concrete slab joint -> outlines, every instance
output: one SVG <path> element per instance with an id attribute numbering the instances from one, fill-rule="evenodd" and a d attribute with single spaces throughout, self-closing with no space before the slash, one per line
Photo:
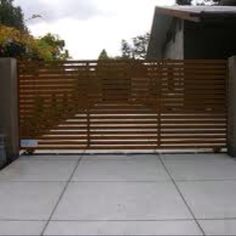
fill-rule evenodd
<path id="1" fill-rule="evenodd" d="M 6 157 L 7 161 L 15 159 L 18 155 L 18 148 L 19 144 L 18 139 L 18 99 L 17 76 L 17 64 L 15 59 L 11 58 L 0 58 L 0 115 L 0 134 L 5 136 L 5 145 Z"/>
<path id="2" fill-rule="evenodd" d="M 56 156 L 44 155 L 22 156 L 16 161 L 0 172 L 0 235 L 79 235 L 87 236 L 96 235 L 100 236 L 129 235 L 199 235 L 236 235 L 236 206 L 235 202 L 236 190 L 236 161 L 225 154 L 205 154 L 167 154 L 105 155 L 101 154 L 91 155 L 84 154 L 71 156 L 67 155 Z"/>

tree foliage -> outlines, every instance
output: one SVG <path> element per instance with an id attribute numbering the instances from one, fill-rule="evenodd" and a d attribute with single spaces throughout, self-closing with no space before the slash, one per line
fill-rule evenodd
<path id="1" fill-rule="evenodd" d="M 123 40 L 122 39 L 121 46 L 122 58 L 127 59 L 144 59 L 146 58 L 148 45 L 150 39 L 150 35 L 149 33 L 145 33 L 147 34 L 137 36 L 132 39 L 132 43 L 127 42 L 129 41 Z"/>
<path id="2" fill-rule="evenodd" d="M 33 37 L 29 32 L 25 24 L 24 20 L 24 16 L 20 7 L 15 7 L 13 4 L 13 0 L 0 0 L 0 57 L 13 57 L 23 59 L 34 59 L 50 61 L 59 60 L 64 60 L 69 58 L 69 54 L 67 50 L 65 50 L 65 41 L 59 38 L 59 36 L 49 33 L 43 37 L 37 38 Z M 33 19 L 41 16 L 39 15 L 33 15 L 32 18 Z"/>
<path id="3" fill-rule="evenodd" d="M 14 57 L 20 59 L 34 59 L 50 61 L 67 59 L 69 56 L 67 51 L 63 49 L 64 47 L 61 41 L 58 36 L 56 36 L 49 34 L 44 37 L 40 38 L 35 38 L 27 33 L 14 28 L 1 25 L 0 28 L 0 57 Z"/>
<path id="4" fill-rule="evenodd" d="M 222 5 L 232 6 L 236 6 L 236 1 L 234 0 L 220 0 L 219 4 Z"/>
<path id="5" fill-rule="evenodd" d="M 111 59 L 108 55 L 106 50 L 104 49 L 103 49 L 100 54 L 98 58 L 98 60 L 107 60 Z"/>
<path id="6" fill-rule="evenodd" d="M 219 3 L 219 0 L 178 0 L 176 1 L 178 5 L 209 5 L 209 4 L 211 5 L 215 3 Z"/>
<path id="7" fill-rule="evenodd" d="M 39 39 L 38 42 L 41 46 L 45 46 L 51 48 L 50 53 L 51 51 L 51 56 L 52 60 L 64 60 L 68 58 L 69 58 L 69 54 L 68 50 L 64 49 L 65 45 L 65 41 L 61 39 L 60 38 L 58 35 L 54 35 L 50 33 L 47 34 Z"/>
<path id="8" fill-rule="evenodd" d="M 176 0 L 176 3 L 179 5 L 191 5 L 192 0 Z"/>
<path id="9" fill-rule="evenodd" d="M 196 5 L 223 5 L 234 6 L 236 5 L 236 1 L 234 0 L 176 0 L 176 3 L 179 5 L 193 5 L 191 4 Z"/>
<path id="10" fill-rule="evenodd" d="M 27 28 L 24 22 L 24 16 L 20 7 L 15 7 L 13 4 L 13 0 L 0 0 L 0 25 L 4 25 L 6 26 L 13 27 L 21 31 L 27 31 Z"/>
<path id="11" fill-rule="evenodd" d="M 124 59 L 128 59 L 133 57 L 131 45 L 125 40 L 122 40 L 121 45 L 122 58 Z"/>

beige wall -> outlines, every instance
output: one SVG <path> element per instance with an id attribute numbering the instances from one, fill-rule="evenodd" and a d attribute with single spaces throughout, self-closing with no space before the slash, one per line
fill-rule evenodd
<path id="1" fill-rule="evenodd" d="M 5 135 L 6 139 L 6 151 L 8 160 L 12 160 L 18 157 L 18 153 L 19 149 L 18 148 L 19 144 L 18 133 L 18 97 L 17 92 L 18 94 L 17 83 L 17 65 L 15 59 L 7 58 L 0 58 L 0 134 Z"/>
<path id="2" fill-rule="evenodd" d="M 230 156 L 236 157 L 236 56 L 229 58 L 229 74 L 228 91 L 228 152 Z"/>
<path id="3" fill-rule="evenodd" d="M 171 40 L 165 45 L 165 48 L 163 54 L 163 58 L 166 59 L 175 59 L 180 60 L 184 59 L 184 36 L 183 32 L 184 26 L 184 21 L 182 20 L 177 20 L 174 28 L 173 31 Z"/>

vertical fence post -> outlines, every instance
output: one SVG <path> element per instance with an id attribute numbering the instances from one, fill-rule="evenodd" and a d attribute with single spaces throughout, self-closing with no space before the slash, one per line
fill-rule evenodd
<path id="1" fill-rule="evenodd" d="M 86 63 L 87 75 L 87 84 L 86 82 L 87 89 L 86 87 L 87 92 L 86 96 L 87 96 L 86 112 L 88 113 L 86 113 L 87 119 L 87 149 L 89 149 L 91 145 L 90 142 L 91 142 L 90 137 L 90 131 L 91 133 L 90 128 L 90 101 L 91 103 L 90 99 L 91 99 L 90 95 L 90 91 L 91 87 L 90 88 L 91 84 L 92 86 L 91 79 L 89 71 L 90 70 L 89 66 L 89 62 Z"/>
<path id="2" fill-rule="evenodd" d="M 18 125 L 18 95 L 17 72 L 17 64 L 15 59 L 9 58 L 0 58 L 0 134 L 5 135 L 5 145 L 6 155 L 7 161 L 11 161 L 18 157 L 19 151 L 19 139 L 18 134 L 19 136 Z"/>
<path id="3" fill-rule="evenodd" d="M 158 69 L 159 71 L 157 79 L 158 87 L 158 92 L 157 94 L 158 98 L 157 104 L 158 110 L 157 108 L 158 124 L 158 132 L 157 136 L 158 140 L 157 146 L 158 145 L 157 149 L 160 149 L 161 147 L 161 124 L 162 108 L 162 78 L 163 74 L 162 76 L 163 65 L 162 63 L 158 63 Z"/>
<path id="4" fill-rule="evenodd" d="M 87 114 L 86 113 L 87 119 L 87 147 L 89 150 L 90 146 L 90 131 L 91 133 L 90 128 L 90 112 L 89 105 L 86 110 Z"/>
<path id="5" fill-rule="evenodd" d="M 229 67 L 229 77 L 227 81 L 227 92 L 228 98 L 227 102 L 228 112 L 228 123 L 227 142 L 228 154 L 233 157 L 236 157 L 236 56 L 234 56 L 229 58 L 228 69 Z"/>

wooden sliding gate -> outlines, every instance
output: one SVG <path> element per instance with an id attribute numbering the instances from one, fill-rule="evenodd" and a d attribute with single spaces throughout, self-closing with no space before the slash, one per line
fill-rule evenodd
<path id="1" fill-rule="evenodd" d="M 177 60 L 159 61 L 124 61 L 103 60 L 99 61 L 70 61 L 53 63 L 37 62 L 19 62 L 19 96 L 21 149 L 33 148 L 42 150 L 103 149 L 126 149 L 130 150 L 135 149 L 194 149 L 203 148 L 218 149 L 226 147 L 226 73 L 226 61 L 214 60 L 189 60 L 181 61 Z"/>

